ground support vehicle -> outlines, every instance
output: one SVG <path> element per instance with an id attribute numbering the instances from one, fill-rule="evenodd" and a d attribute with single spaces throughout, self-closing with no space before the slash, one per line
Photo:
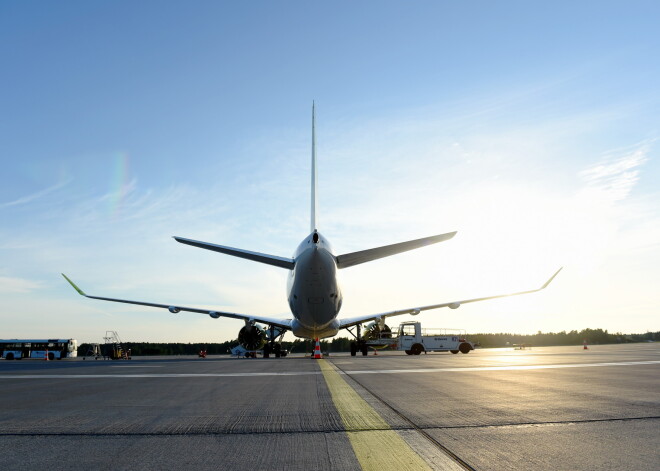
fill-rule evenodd
<path id="1" fill-rule="evenodd" d="M 424 352 L 450 352 L 455 354 L 460 352 L 466 354 L 475 348 L 475 344 L 465 339 L 465 331 L 458 329 L 423 329 L 420 322 L 402 322 L 396 332 L 384 332 L 380 337 L 371 339 L 366 341 L 366 345 L 376 348 L 379 347 L 389 346 L 396 350 L 401 350 L 410 355 L 418 355 Z"/>
<path id="2" fill-rule="evenodd" d="M 77 340 L 73 339 L 11 339 L 9 340 L 0 340 L 0 351 L 1 357 L 7 360 L 17 360 L 25 358 L 32 358 L 54 360 L 60 360 L 64 358 L 73 358 L 77 356 Z"/>

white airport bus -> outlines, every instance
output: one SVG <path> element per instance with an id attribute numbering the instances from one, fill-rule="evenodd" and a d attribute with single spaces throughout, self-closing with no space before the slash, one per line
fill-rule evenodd
<path id="1" fill-rule="evenodd" d="M 10 339 L 8 340 L 0 340 L 0 349 L 2 358 L 8 360 L 27 358 L 32 358 L 53 360 L 57 359 L 77 357 L 77 339 Z"/>

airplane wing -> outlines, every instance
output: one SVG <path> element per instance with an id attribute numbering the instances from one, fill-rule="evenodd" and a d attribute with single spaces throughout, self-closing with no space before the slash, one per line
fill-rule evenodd
<path id="1" fill-rule="evenodd" d="M 447 307 L 453 309 L 457 309 L 460 305 L 475 302 L 499 298 L 519 295 L 537 292 L 546 288 L 563 268 L 561 266 L 548 280 L 544 285 L 536 289 L 513 293 L 476 298 L 465 300 L 417 307 L 387 312 L 376 314 L 366 315 L 343 319 L 339 319 L 340 324 L 339 329 L 350 327 L 370 321 L 378 321 L 387 317 L 409 314 L 416 315 L 423 311 Z"/>
<path id="2" fill-rule="evenodd" d="M 206 314 L 215 319 L 222 317 L 232 318 L 258 322 L 282 328 L 287 330 L 291 330 L 291 319 L 282 319 L 241 314 L 214 310 L 185 307 L 177 305 L 170 305 L 128 300 L 94 296 L 88 295 L 72 282 L 67 276 L 62 273 L 62 275 L 79 294 L 88 298 L 123 303 L 162 308 L 168 309 L 171 313 L 175 314 L 182 311 Z"/>

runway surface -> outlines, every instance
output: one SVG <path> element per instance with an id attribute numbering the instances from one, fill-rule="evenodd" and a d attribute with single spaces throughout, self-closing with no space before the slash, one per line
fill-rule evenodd
<path id="1" fill-rule="evenodd" d="M 397 352 L 358 358 L 339 353 L 320 361 L 296 356 L 281 359 L 185 358 L 158 357 L 123 361 L 0 361 L 0 455 L 5 469 L 92 467 L 96 469 L 201 469 L 254 470 L 457 469 L 495 470 L 512 469 L 561 470 L 611 469 L 656 470 L 660 457 L 660 343 L 604 346 L 536 348 L 532 350 L 486 349 L 458 355 L 435 353 L 416 357 Z"/>

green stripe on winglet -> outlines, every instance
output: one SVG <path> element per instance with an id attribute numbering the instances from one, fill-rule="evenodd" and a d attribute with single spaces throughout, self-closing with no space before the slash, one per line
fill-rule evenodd
<path id="1" fill-rule="evenodd" d="M 62 272 L 62 275 L 71 285 L 80 295 L 86 296 L 86 294 L 72 281 L 64 274 Z"/>

